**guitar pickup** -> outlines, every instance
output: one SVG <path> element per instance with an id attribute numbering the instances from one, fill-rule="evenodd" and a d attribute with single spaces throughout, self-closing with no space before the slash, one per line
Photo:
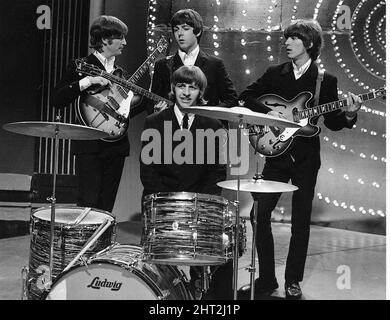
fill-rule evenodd
<path id="1" fill-rule="evenodd" d="M 295 123 L 299 123 L 299 121 L 300 121 L 298 112 L 297 108 L 293 108 L 292 112 L 293 120 Z"/>

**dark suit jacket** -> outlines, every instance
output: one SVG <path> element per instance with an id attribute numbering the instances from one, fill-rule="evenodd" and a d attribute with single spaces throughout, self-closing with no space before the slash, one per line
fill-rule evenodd
<path id="1" fill-rule="evenodd" d="M 207 153 L 211 151 L 210 149 L 206 150 L 207 141 L 204 142 L 205 150 L 197 150 L 198 155 L 203 156 L 203 164 L 196 164 L 196 153 L 193 154 L 193 164 L 176 164 L 173 156 L 171 162 L 164 163 L 164 143 L 168 138 L 172 145 L 172 155 L 174 148 L 182 142 L 172 141 L 172 137 L 168 134 L 164 137 L 164 121 L 168 121 L 172 126 L 172 134 L 180 128 L 172 107 L 151 115 L 146 118 L 144 128 L 144 133 L 146 129 L 155 129 L 161 136 L 161 164 L 144 164 L 141 151 L 140 164 L 140 172 L 141 178 L 144 188 L 144 195 L 160 192 L 178 192 L 182 191 L 220 195 L 222 189 L 215 184 L 226 179 L 226 164 L 218 164 L 219 160 L 218 140 L 216 141 L 214 150 L 215 154 L 216 164 L 207 164 Z M 223 128 L 222 123 L 218 120 L 196 115 L 190 129 L 193 139 L 192 150 L 196 151 L 196 129 L 212 129 L 214 132 Z M 149 143 L 148 141 L 143 141 L 143 147 Z"/>
<path id="2" fill-rule="evenodd" d="M 195 66 L 198 66 L 204 73 L 207 79 L 208 83 L 204 96 L 207 101 L 207 105 L 212 106 L 229 107 L 236 106 L 238 103 L 236 90 L 227 72 L 223 62 L 220 58 L 210 55 L 200 50 L 197 58 L 195 62 Z M 174 55 L 163 58 L 156 61 L 154 68 L 154 72 L 151 90 L 154 93 L 167 99 L 171 89 L 170 84 L 171 74 L 176 70 L 183 65 L 182 61 L 178 53 Z M 149 114 L 153 113 L 153 107 L 154 103 L 149 103 L 147 107 L 147 113 Z"/>
<path id="3" fill-rule="evenodd" d="M 86 76 L 84 75 L 80 75 L 76 70 L 76 66 L 73 60 L 67 67 L 66 71 L 63 76 L 54 88 L 52 96 L 52 104 L 56 107 L 63 108 L 73 102 L 79 97 L 81 93 L 79 85 L 79 80 Z M 118 154 L 127 156 L 129 153 L 129 142 L 127 134 L 125 134 L 122 139 L 114 142 L 108 142 L 101 140 L 74 140 L 72 143 L 72 152 L 76 154 L 89 153 L 114 154 Z M 95 55 L 91 54 L 85 58 L 86 63 L 95 65 L 104 71 L 104 67 Z M 78 120 L 78 124 L 82 124 L 79 119 Z"/>
<path id="4" fill-rule="evenodd" d="M 308 70 L 297 80 L 295 80 L 291 61 L 267 69 L 263 76 L 258 79 L 247 87 L 240 95 L 240 99 L 245 100 L 245 106 L 256 112 L 266 113 L 271 110 L 257 101 L 257 98 L 265 94 L 276 94 L 288 100 L 290 100 L 303 91 L 308 91 L 315 95 L 315 89 L 318 72 L 317 66 L 313 63 L 310 65 Z M 329 103 L 338 100 L 337 78 L 325 71 L 320 91 L 319 104 Z M 293 143 L 285 154 L 289 152 L 297 157 L 299 153 L 305 152 L 311 147 L 318 153 L 320 149 L 320 143 L 318 135 L 312 138 L 302 137 L 298 137 L 294 138 Z M 351 128 L 356 121 L 356 117 L 351 123 L 346 120 L 344 111 L 340 110 L 324 114 L 324 123 L 330 130 L 337 131 L 345 127 Z M 317 122 L 313 120 L 313 125 Z M 314 98 L 310 101 L 313 103 Z"/>

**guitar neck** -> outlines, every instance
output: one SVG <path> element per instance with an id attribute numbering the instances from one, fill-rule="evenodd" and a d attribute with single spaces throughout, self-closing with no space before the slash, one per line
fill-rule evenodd
<path id="1" fill-rule="evenodd" d="M 157 95 L 126 80 L 103 70 L 99 70 L 100 72 L 101 73 L 95 72 L 92 73 L 86 72 L 90 75 L 94 76 L 98 75 L 103 77 L 111 81 L 128 90 L 130 90 L 137 94 L 144 96 L 153 101 L 156 102 L 164 101 L 168 103 L 168 105 L 172 105 L 172 101 L 169 100 Z"/>
<path id="2" fill-rule="evenodd" d="M 340 100 L 324 104 L 310 108 L 305 109 L 300 111 L 298 115 L 300 119 L 304 119 L 309 118 L 327 113 L 340 109 L 348 105 L 348 101 L 347 99 L 343 99 L 341 100 Z M 378 97 L 377 92 L 375 91 L 374 91 L 358 95 L 360 97 L 362 101 L 366 101 L 374 99 Z"/>
<path id="3" fill-rule="evenodd" d="M 144 61 L 144 62 L 136 71 L 128 80 L 129 82 L 134 83 L 138 82 L 138 81 L 144 74 L 148 68 L 148 66 L 151 62 L 155 60 L 160 53 L 157 49 Z"/>

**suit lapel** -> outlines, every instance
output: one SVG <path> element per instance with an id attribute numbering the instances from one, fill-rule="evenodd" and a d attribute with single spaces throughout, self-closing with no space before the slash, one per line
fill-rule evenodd
<path id="1" fill-rule="evenodd" d="M 172 73 L 180 67 L 183 66 L 183 63 L 177 51 L 176 53 L 173 57 L 173 60 Z"/>
<path id="2" fill-rule="evenodd" d="M 207 59 L 207 57 L 203 51 L 199 50 L 199 52 L 197 58 L 195 62 L 195 66 L 197 66 L 202 69 L 202 68 L 204 65 Z"/>
<path id="3" fill-rule="evenodd" d="M 91 63 L 103 70 L 105 70 L 104 66 L 100 61 L 94 54 L 90 54 L 86 59 L 88 63 Z"/>

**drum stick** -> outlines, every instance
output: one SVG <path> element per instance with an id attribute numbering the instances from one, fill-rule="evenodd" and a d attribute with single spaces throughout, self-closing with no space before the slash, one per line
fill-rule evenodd
<path id="1" fill-rule="evenodd" d="M 111 224 L 112 223 L 108 220 L 110 219 L 105 219 L 105 220 L 88 240 L 87 242 L 81 250 L 75 257 L 66 267 L 62 272 L 66 271 L 73 266 L 78 259 L 88 250 L 105 231 Z"/>
<path id="2" fill-rule="evenodd" d="M 91 210 L 91 209 L 92 208 L 88 207 L 83 210 L 83 211 L 76 219 L 73 223 L 75 225 L 79 224 L 86 216 Z"/>

